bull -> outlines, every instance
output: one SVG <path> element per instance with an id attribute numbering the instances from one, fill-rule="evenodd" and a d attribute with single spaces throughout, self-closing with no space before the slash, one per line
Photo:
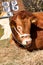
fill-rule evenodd
<path id="1" fill-rule="evenodd" d="M 16 41 L 17 45 L 21 46 L 28 49 L 29 50 L 39 49 L 43 49 L 43 12 L 32 13 L 32 12 L 25 11 L 21 11 L 15 14 L 11 17 L 10 18 L 10 28 L 11 26 L 13 40 Z"/>

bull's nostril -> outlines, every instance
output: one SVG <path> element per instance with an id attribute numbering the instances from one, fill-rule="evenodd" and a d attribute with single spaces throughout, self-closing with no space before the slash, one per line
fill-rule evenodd
<path id="1" fill-rule="evenodd" d="M 29 43 L 27 40 L 26 43 L 27 45 L 30 44 L 30 40 Z"/>
<path id="2" fill-rule="evenodd" d="M 31 41 L 26 41 L 26 45 L 30 47 L 31 45 Z"/>

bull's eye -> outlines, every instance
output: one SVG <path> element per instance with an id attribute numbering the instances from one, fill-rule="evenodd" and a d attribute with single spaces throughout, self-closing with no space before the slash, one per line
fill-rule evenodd
<path id="1" fill-rule="evenodd" d="M 17 26 L 17 30 L 20 31 L 22 31 L 22 27 L 21 26 Z"/>

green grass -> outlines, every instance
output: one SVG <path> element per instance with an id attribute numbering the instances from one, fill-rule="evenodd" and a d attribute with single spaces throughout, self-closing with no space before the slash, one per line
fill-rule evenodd
<path id="1" fill-rule="evenodd" d="M 1 24 L 0 27 L 0 39 L 2 37 L 4 33 L 4 28 L 3 30 Z"/>

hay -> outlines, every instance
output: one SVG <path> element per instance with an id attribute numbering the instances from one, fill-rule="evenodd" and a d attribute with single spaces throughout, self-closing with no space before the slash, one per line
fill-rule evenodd
<path id="1" fill-rule="evenodd" d="M 35 51 L 35 50 L 31 52 L 30 52 L 25 49 L 21 49 L 19 46 L 18 48 L 14 42 L 14 44 L 10 44 L 9 40 L 2 40 L 4 41 L 0 41 L 0 65 L 43 65 L 43 50 L 39 50 Z"/>

